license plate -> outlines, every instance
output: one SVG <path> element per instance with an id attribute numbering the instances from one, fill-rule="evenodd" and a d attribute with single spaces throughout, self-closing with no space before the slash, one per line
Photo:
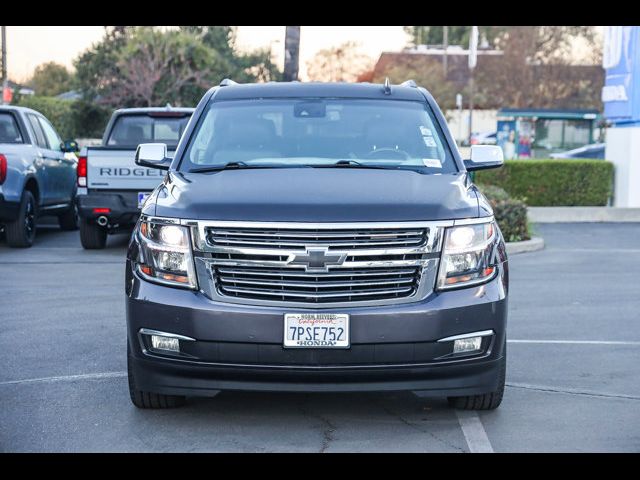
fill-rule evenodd
<path id="1" fill-rule="evenodd" d="M 349 331 L 349 314 L 321 313 L 287 313 L 284 317 L 284 347 L 307 348 L 349 348 L 350 344 Z"/>
<path id="2" fill-rule="evenodd" d="M 142 208 L 142 207 L 146 200 L 151 194 L 150 192 L 139 192 L 138 195 L 138 208 Z"/>

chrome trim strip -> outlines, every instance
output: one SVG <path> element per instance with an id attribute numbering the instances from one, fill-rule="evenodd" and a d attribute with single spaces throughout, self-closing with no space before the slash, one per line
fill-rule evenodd
<path id="1" fill-rule="evenodd" d="M 470 338 L 475 337 L 482 337 L 494 335 L 494 330 L 486 330 L 482 331 L 474 332 L 462 334 L 447 337 L 437 340 L 437 342 L 445 342 L 454 341 L 460 339 Z"/>
<path id="2" fill-rule="evenodd" d="M 48 205 L 40 207 L 41 211 L 42 210 L 56 209 L 64 207 L 68 207 L 72 204 L 68 203 L 59 203 L 61 204 Z"/>
<path id="3" fill-rule="evenodd" d="M 454 220 L 426 221 L 392 222 L 336 222 L 332 223 L 316 222 L 276 222 L 229 221 L 201 220 L 184 219 L 180 221 L 185 225 L 202 225 L 206 227 L 274 228 L 293 229 L 363 229 L 386 228 L 390 229 L 395 228 L 412 228 L 445 227 L 454 225 Z"/>
<path id="4" fill-rule="evenodd" d="M 139 331 L 140 334 L 147 335 L 151 335 L 160 336 L 179 339 L 179 340 L 190 341 L 196 341 L 196 339 L 182 335 L 165 332 L 145 328 L 141 328 Z"/>
<path id="5" fill-rule="evenodd" d="M 491 216 L 485 217 L 475 218 L 463 219 L 453 220 L 453 226 L 468 225 L 487 223 L 494 221 L 494 217 L 492 214 Z"/>

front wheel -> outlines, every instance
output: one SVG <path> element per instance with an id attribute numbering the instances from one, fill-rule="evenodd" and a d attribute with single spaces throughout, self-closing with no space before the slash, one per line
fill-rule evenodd
<path id="1" fill-rule="evenodd" d="M 498 387 L 495 391 L 484 394 L 455 397 L 448 397 L 449 405 L 457 409 L 466 410 L 491 410 L 495 409 L 501 404 L 505 388 L 506 370 L 506 342 L 503 351 L 503 355 L 500 366 L 499 377 L 499 383 Z"/>
<path id="2" fill-rule="evenodd" d="M 131 364 L 131 355 L 129 351 L 129 347 L 127 344 L 127 364 L 128 382 L 131 402 L 138 408 L 145 409 L 157 409 L 176 408 L 184 405 L 186 400 L 184 396 L 168 395 L 161 394 L 143 391 L 136 388 L 136 385 L 133 370 Z"/>
<path id="3" fill-rule="evenodd" d="M 16 248 L 24 248 L 31 247 L 35 238 L 36 228 L 37 207 L 35 199 L 31 191 L 25 190 L 22 194 L 18 217 L 12 222 L 6 223 L 6 239 L 9 246 Z"/>

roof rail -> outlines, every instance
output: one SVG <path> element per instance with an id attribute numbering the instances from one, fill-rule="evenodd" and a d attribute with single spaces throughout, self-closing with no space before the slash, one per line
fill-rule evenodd
<path id="1" fill-rule="evenodd" d="M 228 78 L 224 78 L 220 83 L 219 86 L 222 87 L 226 86 L 237 85 L 238 83 Z"/>
<path id="2" fill-rule="evenodd" d="M 416 83 L 412 78 L 401 83 L 400 86 L 407 87 L 416 88 L 418 87 Z"/>

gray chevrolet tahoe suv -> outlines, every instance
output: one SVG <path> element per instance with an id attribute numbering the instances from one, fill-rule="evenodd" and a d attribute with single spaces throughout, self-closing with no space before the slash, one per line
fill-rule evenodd
<path id="1" fill-rule="evenodd" d="M 125 285 L 128 337 L 128 369 L 131 400 L 139 408 L 177 407 L 189 396 L 212 396 L 223 390 L 330 392 L 410 390 L 421 396 L 446 396 L 456 408 L 493 409 L 501 403 L 505 383 L 508 270 L 504 240 L 487 201 L 472 182 L 469 171 L 501 166 L 503 152 L 496 146 L 473 146 L 469 160 L 462 161 L 442 114 L 431 95 L 411 81 L 398 85 L 298 83 L 236 84 L 228 80 L 204 94 L 171 159 L 164 144 L 142 144 L 135 152 L 138 165 L 168 170 L 165 177 L 145 203 L 128 248 Z"/>

